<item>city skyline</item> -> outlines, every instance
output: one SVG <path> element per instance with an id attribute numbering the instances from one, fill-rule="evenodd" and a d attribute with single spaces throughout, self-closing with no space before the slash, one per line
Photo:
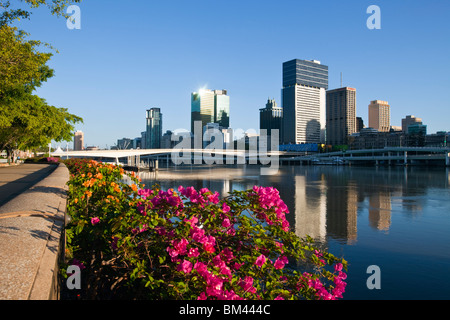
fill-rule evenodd
<path id="1" fill-rule="evenodd" d="M 51 16 L 45 8 L 35 10 L 31 21 L 23 20 L 15 25 L 30 33 L 29 38 L 49 42 L 61 52 L 54 55 L 49 64 L 55 71 L 55 76 L 36 91 L 53 106 L 64 107 L 84 118 L 85 122 L 75 129 L 85 132 L 85 144 L 103 147 L 111 146 L 116 139 L 126 136 L 137 137 L 145 126 L 143 115 L 146 109 L 159 105 L 165 116 L 162 132 L 181 128 L 189 130 L 190 106 L 190 93 L 204 87 L 226 89 L 232 100 L 230 111 L 230 128 L 259 129 L 258 111 L 270 95 L 281 106 L 282 62 L 297 58 L 308 60 L 317 59 L 329 67 L 329 89 L 340 88 L 340 74 L 344 75 L 342 87 L 349 86 L 357 89 L 357 115 L 368 125 L 367 104 L 376 99 L 389 101 L 391 108 L 391 125 L 401 126 L 401 119 L 410 114 L 422 118 L 430 133 L 449 130 L 445 115 L 450 95 L 447 89 L 449 68 L 446 58 L 450 53 L 450 45 L 442 37 L 450 28 L 445 22 L 445 14 L 450 7 L 448 2 L 404 3 L 397 1 L 349 1 L 344 4 L 330 1 L 307 2 L 291 1 L 227 2 L 226 6 L 203 1 L 174 4 L 139 1 L 131 7 L 105 1 L 86 1 L 79 4 L 82 13 L 81 30 L 69 30 L 64 19 Z M 365 12 L 372 3 L 381 8 L 381 30 L 367 28 L 366 22 L 370 15 Z M 190 18 L 194 13 L 202 18 L 194 21 Z M 296 33 L 297 29 L 306 31 L 300 35 Z"/>

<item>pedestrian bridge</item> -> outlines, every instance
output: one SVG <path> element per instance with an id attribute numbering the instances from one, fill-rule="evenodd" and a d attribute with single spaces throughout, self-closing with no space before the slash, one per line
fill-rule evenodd
<path id="1" fill-rule="evenodd" d="M 130 166 L 138 166 L 142 164 L 150 165 L 156 161 L 163 161 L 169 163 L 171 160 L 175 165 L 177 160 L 191 161 L 195 164 L 200 164 L 204 161 L 213 161 L 219 158 L 229 163 L 257 163 L 258 159 L 265 157 L 275 159 L 288 153 L 284 151 L 269 151 L 260 153 L 256 150 L 211 149 L 180 149 L 174 148 L 172 149 L 137 149 L 115 150 L 64 151 L 60 149 L 56 152 L 51 153 L 52 156 L 58 156 L 62 158 L 88 158 L 103 161 L 113 162 Z M 289 152 L 290 157 L 301 153 Z"/>
<path id="2" fill-rule="evenodd" d="M 179 159 L 189 163 L 199 164 L 220 158 L 228 164 L 256 164 L 260 161 L 266 160 L 275 161 L 279 160 L 281 164 L 365 164 L 388 165 L 429 164 L 436 164 L 450 166 L 450 147 L 386 147 L 379 149 L 350 150 L 324 153 L 314 153 L 279 151 L 258 152 L 257 150 L 209 149 L 146 149 L 71 151 L 64 151 L 60 149 L 51 155 L 70 158 L 90 158 L 102 161 L 113 162 L 130 166 L 139 166 L 143 164 L 149 166 L 154 165 L 159 161 L 176 164 Z"/>
<path id="3" fill-rule="evenodd" d="M 379 149 L 372 149 L 352 150 L 306 155 L 302 156 L 286 157 L 281 158 L 282 163 L 296 162 L 314 164 L 364 164 L 387 165 L 431 164 L 450 166 L 450 148 L 446 147 L 386 147 Z"/>

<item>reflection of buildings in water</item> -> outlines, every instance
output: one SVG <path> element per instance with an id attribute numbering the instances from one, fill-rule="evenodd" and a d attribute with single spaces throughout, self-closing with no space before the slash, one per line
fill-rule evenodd
<path id="1" fill-rule="evenodd" d="M 327 195 L 327 231 L 328 235 L 340 240 L 346 240 L 349 245 L 357 241 L 357 219 L 358 197 L 356 189 L 350 186 L 346 180 L 346 185 L 338 185 L 333 187 L 329 184 Z"/>
<path id="2" fill-rule="evenodd" d="M 356 240 L 357 234 L 357 221 L 358 195 L 356 187 L 349 186 L 347 181 L 338 180 L 337 184 L 334 181 L 334 175 L 330 175 L 322 174 L 323 167 L 310 167 L 300 172 L 289 172 L 281 178 L 282 181 L 271 184 L 278 186 L 282 198 L 288 206 L 290 211 L 287 217 L 297 236 L 302 237 L 308 235 L 317 240 L 323 242 L 328 236 L 351 243 Z"/>
<path id="3" fill-rule="evenodd" d="M 316 187 L 314 186 L 307 186 L 305 176 L 296 175 L 294 178 L 295 182 L 295 197 L 294 195 L 295 203 L 295 232 L 297 236 L 302 237 L 309 236 L 320 241 L 324 240 L 326 236 L 326 198 L 325 191 L 326 187 L 323 181 Z"/>
<path id="4" fill-rule="evenodd" d="M 370 226 L 379 230 L 389 230 L 391 223 L 391 210 L 392 212 L 391 203 L 391 196 L 389 191 L 380 191 L 369 196 L 369 224 Z"/>

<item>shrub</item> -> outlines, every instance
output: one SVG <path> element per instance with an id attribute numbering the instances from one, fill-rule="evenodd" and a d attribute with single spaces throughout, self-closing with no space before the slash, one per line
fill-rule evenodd
<path id="1" fill-rule="evenodd" d="M 139 299 L 253 299 L 332 299 L 341 298 L 346 286 L 345 279 L 346 261 L 320 249 L 309 236 L 302 240 L 291 231 L 285 216 L 289 210 L 274 187 L 257 187 L 244 191 L 232 191 L 228 197 L 220 199 L 218 193 L 205 188 L 197 190 L 192 187 L 181 187 L 164 191 L 156 185 L 146 189 L 133 174 L 126 174 L 120 167 L 89 161 L 73 161 L 67 165 L 71 171 L 69 186 L 68 212 L 71 217 L 67 230 L 69 264 L 79 264 L 82 268 L 82 297 L 88 299 L 109 299 L 116 298 Z M 128 183 L 123 179 L 124 175 L 132 180 Z"/>

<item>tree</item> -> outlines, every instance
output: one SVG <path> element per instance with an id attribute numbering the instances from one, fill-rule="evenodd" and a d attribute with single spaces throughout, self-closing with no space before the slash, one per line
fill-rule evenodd
<path id="1" fill-rule="evenodd" d="M 19 150 L 36 148 L 48 144 L 51 140 L 60 141 L 67 141 L 71 139 L 74 128 L 74 124 L 83 120 L 79 117 L 71 114 L 64 108 L 58 108 L 48 105 L 45 100 L 35 95 L 25 94 L 19 99 L 18 99 L 7 108 L 7 117 L 9 125 L 0 126 L 0 149 L 7 151 L 9 161 L 13 161 L 15 156 L 14 151 Z"/>
<path id="2" fill-rule="evenodd" d="M 80 0 L 20 0 L 21 2 L 26 4 L 32 8 L 37 8 L 41 6 L 45 6 L 48 7 L 53 15 L 62 16 L 66 16 L 65 10 L 68 5 L 72 3 L 78 3 L 82 1 Z M 10 0 L 0 0 L 0 8 L 4 8 L 4 12 L 0 16 L 0 26 L 7 25 L 11 24 L 13 21 L 23 19 L 29 19 L 31 14 L 30 10 L 25 10 L 20 8 L 12 9 L 11 6 Z"/>
<path id="3" fill-rule="evenodd" d="M 9 161 L 14 160 L 15 150 L 34 148 L 47 144 L 53 140 L 58 141 L 67 141 L 71 139 L 75 123 L 82 122 L 81 118 L 69 113 L 67 109 L 49 106 L 45 100 L 33 94 L 34 90 L 53 75 L 53 70 L 46 64 L 50 59 L 53 53 L 37 51 L 42 45 L 41 41 L 26 40 L 24 32 L 8 25 L 5 21 L 10 21 L 15 18 L 27 16 L 25 11 L 10 10 L 0 15 L 0 150 L 6 150 Z M 56 6 L 51 11 L 61 15 L 60 6 L 67 1 L 53 0 L 50 4 L 43 0 L 24 0 L 34 7 L 44 4 Z M 9 8 L 9 1 L 0 1 L 0 7 Z"/>

